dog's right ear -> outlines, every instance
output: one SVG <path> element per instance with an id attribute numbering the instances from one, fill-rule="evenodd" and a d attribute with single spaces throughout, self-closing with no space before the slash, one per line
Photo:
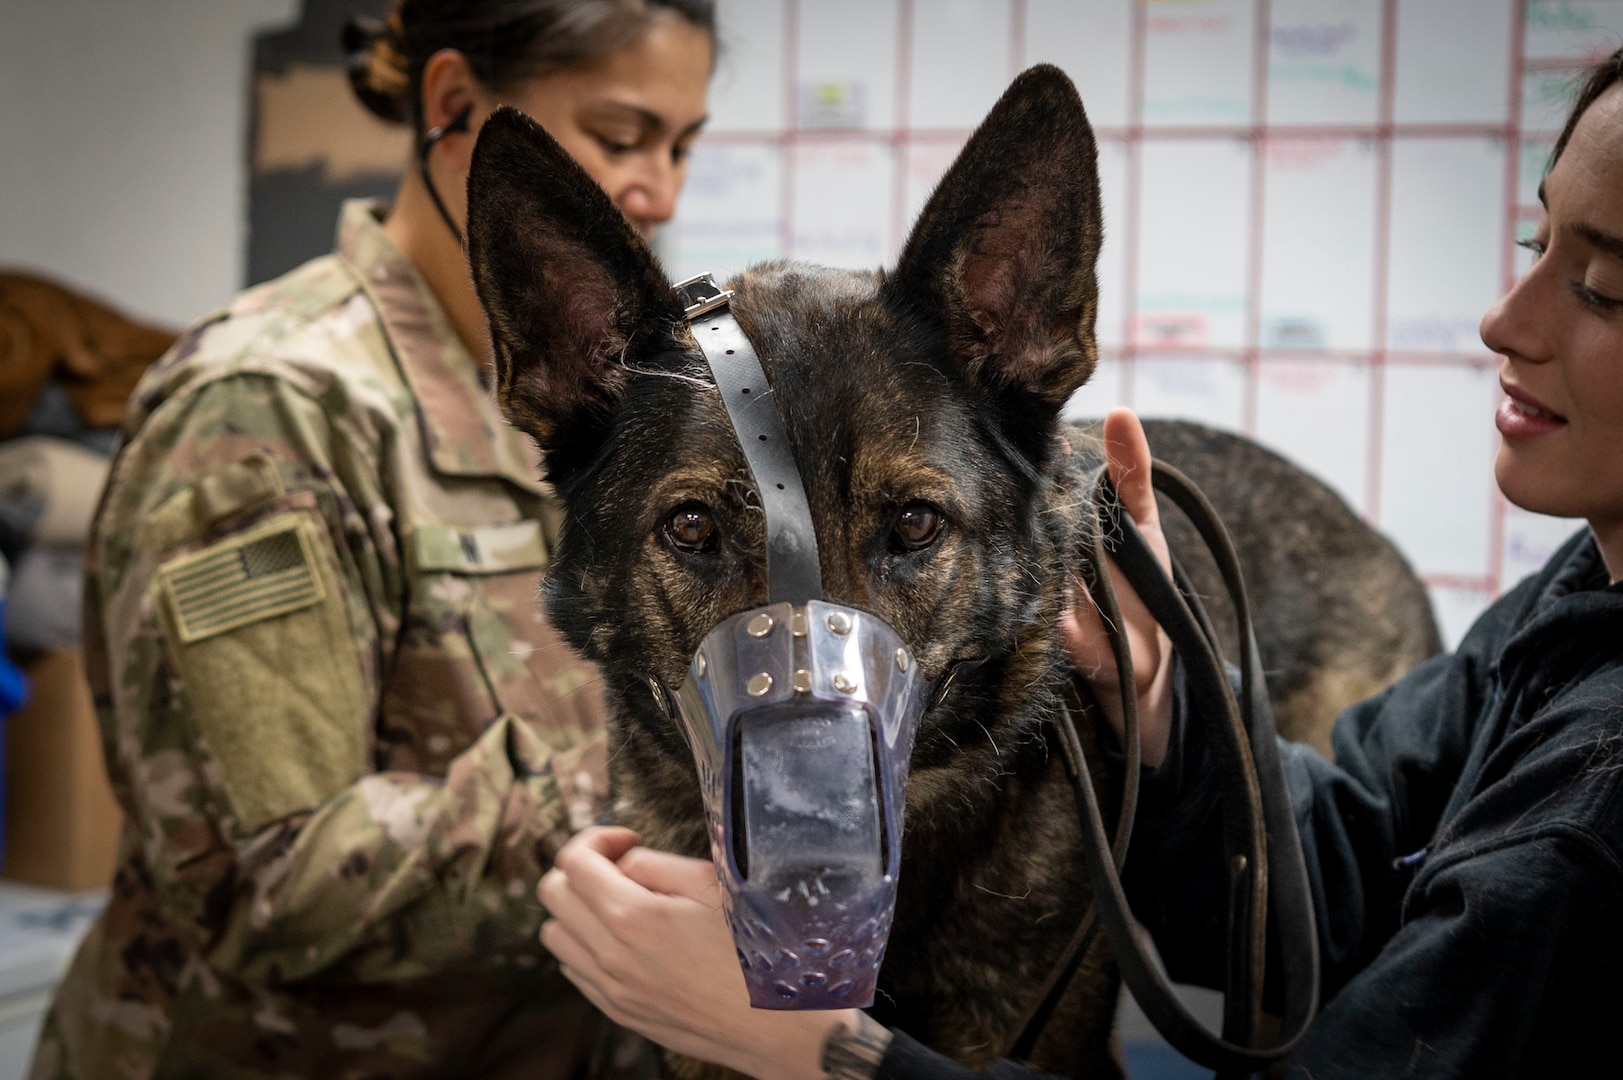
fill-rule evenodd
<path id="1" fill-rule="evenodd" d="M 682 310 L 666 277 L 648 247 L 602 189 L 539 124 L 517 109 L 503 106 L 484 122 L 475 148 L 468 183 L 468 250 L 475 286 L 490 322 L 498 399 L 511 422 L 533 436 L 547 457 L 549 474 L 557 477 L 594 448 L 629 380 L 632 360 L 684 348 Z"/>
<path id="2" fill-rule="evenodd" d="M 1070 394 L 1091 375 L 1097 356 L 1093 332 L 1097 301 L 1096 262 L 1102 234 L 1095 142 L 1075 86 L 1060 69 L 1042 64 L 1022 73 L 998 101 L 952 165 L 923 210 L 885 287 L 895 302 L 941 323 L 953 360 L 971 383 L 996 396 L 1013 393 L 1024 403 L 1041 403 L 1056 415 Z"/>

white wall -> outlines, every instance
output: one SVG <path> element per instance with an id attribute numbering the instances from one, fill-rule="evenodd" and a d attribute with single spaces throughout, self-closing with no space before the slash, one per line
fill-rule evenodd
<path id="1" fill-rule="evenodd" d="M 179 327 L 231 296 L 243 284 L 248 100 L 253 32 L 285 24 L 297 16 L 299 0 L 5 0 L 0 21 L 0 266 L 31 268 L 91 290 L 133 314 Z"/>

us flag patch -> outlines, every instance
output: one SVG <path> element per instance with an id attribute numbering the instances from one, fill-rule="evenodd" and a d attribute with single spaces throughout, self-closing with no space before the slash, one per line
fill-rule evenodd
<path id="1" fill-rule="evenodd" d="M 281 520 L 164 564 L 159 571 L 182 642 L 191 643 L 269 618 L 308 607 L 323 599 L 324 593 L 308 541 L 297 521 Z"/>

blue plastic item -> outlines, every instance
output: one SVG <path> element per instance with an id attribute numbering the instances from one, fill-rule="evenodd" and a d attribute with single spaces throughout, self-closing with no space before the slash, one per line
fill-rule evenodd
<path id="1" fill-rule="evenodd" d="M 5 719 L 27 702 L 29 694 L 28 680 L 5 653 L 0 648 L 0 867 L 4 861 L 4 850 L 5 762 Z M 0 642 L 4 641 L 5 611 L 4 594 L 0 594 Z M 3 585 L 3 575 L 0 575 L 0 585 Z"/>

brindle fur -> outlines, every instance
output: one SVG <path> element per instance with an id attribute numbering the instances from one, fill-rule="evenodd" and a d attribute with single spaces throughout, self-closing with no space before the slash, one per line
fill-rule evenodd
<path id="1" fill-rule="evenodd" d="M 1056 68 L 1036 68 L 1017 79 L 940 184 L 892 273 L 854 273 L 779 262 L 735 277 L 732 310 L 759 350 L 806 484 L 828 597 L 881 614 L 910 644 L 927 676 L 977 657 L 920 725 L 910 778 L 899 903 L 875 1014 L 965 1062 L 981 1066 L 1002 1049 L 1088 902 L 1071 796 L 1044 722 L 1059 706 L 1067 671 L 1057 628 L 1076 571 L 1086 517 L 1076 479 L 1091 450 L 1066 453 L 1058 412 L 1094 369 L 1094 267 L 1101 236 L 1093 138 L 1074 88 Z M 687 745 L 641 681 L 646 674 L 676 686 L 701 636 L 722 617 L 765 602 L 763 527 L 751 481 L 721 404 L 661 270 L 612 204 L 538 125 L 505 110 L 484 125 L 470 179 L 470 254 L 479 293 L 491 317 L 498 392 L 511 418 L 536 436 L 567 513 L 545 590 L 549 612 L 571 643 L 602 666 L 610 689 L 615 814 L 656 846 L 701 857 L 707 853 L 697 776 Z M 1108 958 L 1096 947 L 1036 1050 L 1036 1064 L 1073 1077 L 1118 1075 L 1108 1044 L 1117 984 Z M 935 544 L 910 554 L 891 543 L 898 510 L 920 500 L 942 509 L 948 524 Z M 675 507 L 704 506 L 717 527 L 713 551 L 686 555 L 669 542 L 662 524 Z M 1292 509 L 1248 501 L 1233 477 L 1215 494 L 1242 536 L 1281 525 Z M 1318 487 L 1294 472 L 1299 490 Z"/>

